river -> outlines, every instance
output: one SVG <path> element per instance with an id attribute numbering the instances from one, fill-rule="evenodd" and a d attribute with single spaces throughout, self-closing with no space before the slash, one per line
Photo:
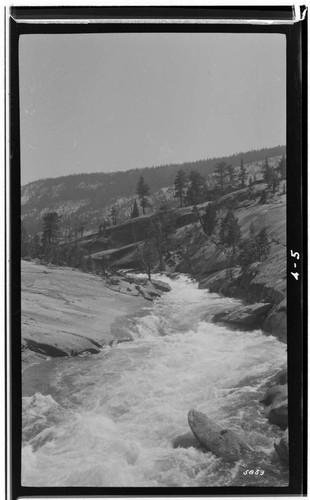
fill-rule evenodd
<path id="1" fill-rule="evenodd" d="M 262 413 L 262 407 L 258 402 L 263 395 L 263 385 L 268 377 L 277 372 L 286 362 L 286 345 L 271 336 L 264 335 L 260 330 L 249 332 L 229 329 L 211 322 L 212 315 L 237 301 L 198 289 L 197 283 L 184 276 L 174 280 L 161 277 L 171 285 L 172 291 L 166 294 L 132 318 L 123 327 L 136 341 L 103 348 L 100 354 L 54 360 L 49 393 L 23 398 L 22 485 L 27 486 L 184 487 L 219 486 L 288 486 L 288 470 L 279 460 L 273 450 L 273 441 L 282 434 L 278 428 L 269 424 Z M 255 450 L 253 456 L 232 464 L 224 462 L 209 452 L 203 453 L 196 449 L 173 448 L 171 442 L 176 436 L 188 432 L 187 413 L 192 408 L 202 411 L 221 425 L 234 430 L 240 430 L 247 441 Z M 246 469 L 264 471 L 256 475 L 244 475 Z"/>

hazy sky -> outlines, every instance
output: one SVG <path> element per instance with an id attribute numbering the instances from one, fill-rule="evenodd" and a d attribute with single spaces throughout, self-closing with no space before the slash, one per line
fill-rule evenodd
<path id="1" fill-rule="evenodd" d="M 39 35 L 22 35 L 20 42 L 21 184 L 44 177 L 54 177 L 72 173 L 122 170 L 219 156 L 286 143 L 286 36 L 277 34 L 141 33 L 111 34 Z"/>

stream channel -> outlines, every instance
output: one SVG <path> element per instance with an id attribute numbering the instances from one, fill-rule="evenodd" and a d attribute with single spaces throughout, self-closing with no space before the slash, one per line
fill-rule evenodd
<path id="1" fill-rule="evenodd" d="M 288 486 L 288 468 L 280 462 L 274 451 L 273 441 L 283 434 L 279 428 L 268 423 L 259 401 L 264 395 L 263 383 L 286 363 L 286 345 L 258 330 L 250 332 L 235 330 L 211 322 L 212 316 L 218 311 L 239 301 L 198 289 L 198 283 L 182 275 L 176 279 L 157 276 L 170 284 L 172 291 L 165 294 L 151 305 L 147 303 L 140 314 L 131 317 L 123 328 L 135 338 L 134 342 L 126 342 L 113 347 L 103 347 L 99 354 L 53 359 L 48 393 L 23 398 L 23 418 L 22 485 L 29 486 L 167 487 L 245 486 Z M 200 410 L 223 427 L 239 431 L 254 450 L 253 456 L 235 463 L 227 463 L 210 452 L 205 453 L 193 448 L 173 448 L 172 442 L 175 437 L 189 431 L 187 416 L 189 409 Z M 244 475 L 247 469 L 264 471 L 256 475 Z"/>

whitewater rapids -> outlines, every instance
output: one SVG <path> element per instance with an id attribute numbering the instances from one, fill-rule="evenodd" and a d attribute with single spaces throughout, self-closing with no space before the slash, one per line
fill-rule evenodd
<path id="1" fill-rule="evenodd" d="M 129 320 L 124 329 L 134 337 L 135 341 L 121 344 L 114 348 L 104 347 L 100 354 L 57 360 L 53 365 L 49 394 L 23 397 L 22 486 L 166 487 L 237 486 L 288 486 L 288 471 L 273 452 L 273 441 L 281 435 L 281 431 L 268 423 L 258 402 L 263 393 L 262 387 L 265 380 L 286 364 L 286 346 L 273 337 L 264 335 L 260 330 L 249 332 L 229 329 L 211 322 L 212 314 L 238 301 L 197 289 L 197 283 L 184 276 L 174 280 L 159 276 L 170 284 L 172 290 Z M 171 443 L 176 436 L 188 432 L 187 413 L 192 408 L 202 411 L 222 426 L 241 431 L 246 440 L 255 450 L 253 457 L 233 464 L 226 463 L 212 454 L 193 449 L 174 449 Z M 250 468 L 264 470 L 264 475 L 247 476 L 242 473 Z"/>

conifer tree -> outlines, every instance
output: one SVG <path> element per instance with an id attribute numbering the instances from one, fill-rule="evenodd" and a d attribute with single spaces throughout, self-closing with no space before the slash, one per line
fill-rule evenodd
<path id="1" fill-rule="evenodd" d="M 270 173 L 270 186 L 272 189 L 274 195 L 279 185 L 280 181 L 279 175 L 277 171 L 276 173 L 276 170 L 272 169 Z"/>
<path id="2" fill-rule="evenodd" d="M 271 182 L 272 170 L 269 164 L 268 159 L 269 158 L 266 158 L 263 167 L 263 178 L 269 188 L 271 187 Z"/>
<path id="3" fill-rule="evenodd" d="M 258 259 L 261 260 L 266 259 L 268 255 L 270 252 L 270 244 L 266 227 L 263 227 L 260 232 L 259 232 L 255 238 L 256 248 Z"/>
<path id="4" fill-rule="evenodd" d="M 43 247 L 47 247 L 45 246 L 56 242 L 58 237 L 59 231 L 60 221 L 60 217 L 58 213 L 56 212 L 48 212 L 43 218 L 43 228 L 42 243 Z"/>
<path id="5" fill-rule="evenodd" d="M 189 205 L 196 205 L 202 201 L 203 194 L 205 186 L 205 180 L 203 176 L 201 176 L 197 170 L 192 170 L 189 175 L 188 180 L 189 178 L 189 184 L 186 195 L 186 200 Z"/>
<path id="6" fill-rule="evenodd" d="M 139 217 L 139 211 L 136 199 L 134 201 L 133 210 L 132 208 L 131 218 L 134 218 Z"/>
<path id="7" fill-rule="evenodd" d="M 267 197 L 266 190 L 264 189 L 261 194 L 260 199 L 260 203 L 262 204 L 266 204 L 267 202 Z"/>
<path id="8" fill-rule="evenodd" d="M 149 186 L 145 183 L 143 175 L 141 175 L 137 184 L 136 190 L 136 194 L 138 195 L 140 202 L 141 208 L 142 206 L 143 215 L 145 215 L 145 209 L 147 205 L 147 195 L 148 197 L 150 193 L 150 189 Z"/>
<path id="9" fill-rule="evenodd" d="M 226 168 L 226 176 L 228 177 L 231 187 L 233 187 L 235 178 L 235 173 L 234 168 L 230 163 Z"/>
<path id="10" fill-rule="evenodd" d="M 242 157 L 241 160 L 240 165 L 239 178 L 239 179 L 241 183 L 241 188 L 243 188 L 245 187 L 246 175 L 246 169 L 244 165 L 244 161 Z"/>
<path id="11" fill-rule="evenodd" d="M 216 203 L 209 203 L 207 207 L 204 215 L 202 216 L 203 226 L 204 231 L 207 236 L 211 236 L 213 233 L 215 229 L 217 220 L 217 208 Z"/>
<path id="12" fill-rule="evenodd" d="M 227 174 L 227 166 L 225 162 L 221 161 L 222 162 L 218 162 L 215 167 L 215 176 L 217 180 L 217 183 L 221 190 L 222 192 L 224 189 L 224 181 Z"/>
<path id="13" fill-rule="evenodd" d="M 280 175 L 281 179 L 285 179 L 286 177 L 286 158 L 283 153 L 281 158 L 277 167 L 277 169 Z"/>
<path id="14" fill-rule="evenodd" d="M 111 217 L 112 224 L 115 225 L 117 224 L 117 218 L 118 216 L 116 206 L 114 206 L 116 205 L 112 206 L 111 211 L 110 217 Z"/>
<path id="15" fill-rule="evenodd" d="M 181 208 L 183 205 L 183 201 L 186 193 L 187 181 L 187 177 L 184 171 L 180 169 L 177 173 L 174 183 L 175 196 L 175 198 L 176 196 L 179 200 Z"/>
<path id="16" fill-rule="evenodd" d="M 255 229 L 253 222 L 251 222 L 249 233 L 249 237 L 241 240 L 239 247 L 240 247 L 239 261 L 242 267 L 245 268 L 257 260 L 256 244 L 255 239 L 256 236 Z"/>
<path id="17" fill-rule="evenodd" d="M 232 210 L 229 210 L 226 215 L 223 219 L 221 223 L 220 232 L 220 242 L 225 246 L 232 247 L 233 253 L 235 253 L 236 247 L 239 243 L 241 239 L 241 230 L 240 225 L 237 218 L 233 214 Z"/>

